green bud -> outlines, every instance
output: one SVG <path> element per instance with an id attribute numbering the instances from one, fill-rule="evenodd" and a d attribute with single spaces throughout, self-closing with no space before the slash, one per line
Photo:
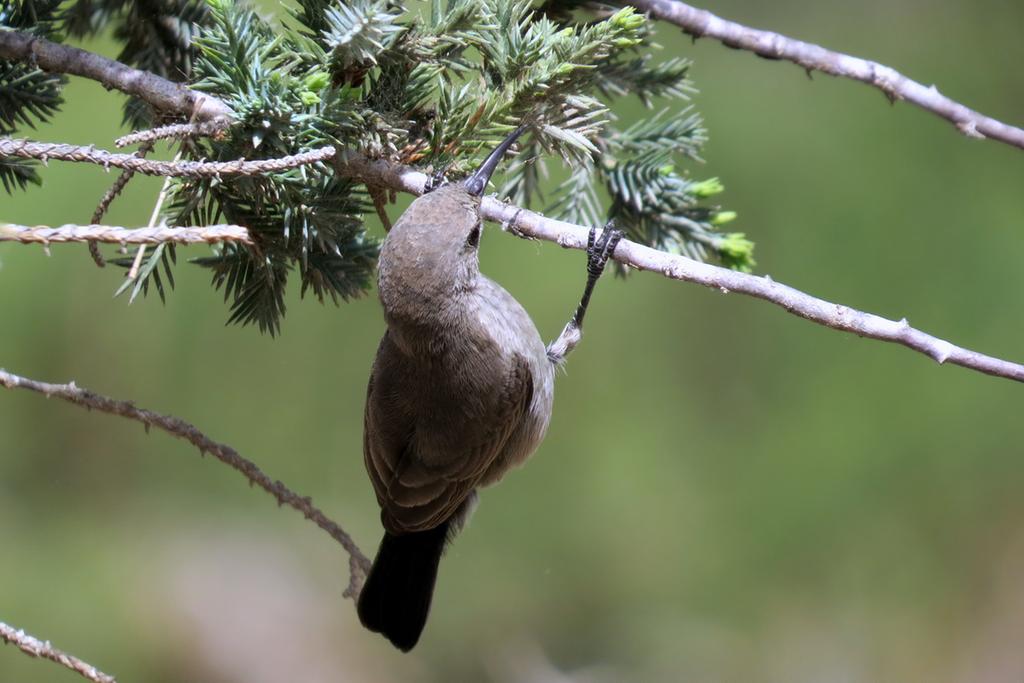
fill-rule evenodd
<path id="1" fill-rule="evenodd" d="M 319 96 L 314 92 L 308 90 L 300 92 L 299 96 L 302 103 L 307 106 L 313 106 L 317 104 L 321 101 Z"/>
<path id="2" fill-rule="evenodd" d="M 659 174 L 663 176 L 671 175 L 674 171 L 674 165 L 670 163 L 661 166 L 658 170 Z"/>
<path id="3" fill-rule="evenodd" d="M 750 259 L 753 253 L 754 243 L 746 238 L 744 233 L 728 233 L 716 242 L 717 249 L 730 257 L 739 261 L 746 261 Z"/>
<path id="4" fill-rule="evenodd" d="M 304 85 L 307 90 L 314 92 L 318 92 L 327 86 L 330 82 L 330 77 L 328 73 L 321 71 L 314 71 L 306 76 L 304 80 Z"/>
<path id="5" fill-rule="evenodd" d="M 689 191 L 695 196 L 699 198 L 706 198 L 720 193 L 724 191 L 724 186 L 717 177 L 708 179 L 694 183 L 689 187 Z"/>
<path id="6" fill-rule="evenodd" d="M 636 39 L 624 38 L 618 38 L 612 41 L 612 43 L 615 47 L 622 48 L 627 48 L 632 47 L 640 43 L 641 41 Z"/>
<path id="7" fill-rule="evenodd" d="M 636 10 L 632 7 L 627 6 L 617 12 L 608 19 L 612 25 L 628 30 L 634 30 L 645 23 L 645 18 L 642 14 L 637 14 Z"/>
<path id="8" fill-rule="evenodd" d="M 715 214 L 715 216 L 710 221 L 713 226 L 720 226 L 726 224 L 736 219 L 738 215 L 735 211 L 722 211 Z M 736 234 L 742 236 L 740 233 L 734 233 Z"/>

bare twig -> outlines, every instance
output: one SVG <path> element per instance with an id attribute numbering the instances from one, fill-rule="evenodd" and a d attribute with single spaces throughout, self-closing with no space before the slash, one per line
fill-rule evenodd
<path id="1" fill-rule="evenodd" d="M 126 167 L 122 172 L 111 187 L 105 193 L 94 212 L 91 219 L 91 224 L 99 224 L 112 202 L 123 190 L 127 184 L 135 174 L 135 170 Z M 153 150 L 154 145 L 151 143 L 144 143 L 133 155 L 139 158 L 144 158 L 147 154 Z"/>
<path id="2" fill-rule="evenodd" d="M 370 196 L 376 212 L 386 233 L 391 231 L 392 225 L 387 212 L 387 207 L 388 193 L 386 189 L 372 184 L 366 184 L 367 191 Z"/>
<path id="3" fill-rule="evenodd" d="M 132 228 L 104 225 L 63 225 L 58 227 L 38 226 L 27 226 L 0 222 L 0 241 L 42 244 L 90 242 L 121 244 L 158 244 L 164 242 L 187 244 L 234 242 L 248 245 L 253 242 L 248 230 L 241 226 L 228 224 L 197 227 L 174 227 Z"/>
<path id="4" fill-rule="evenodd" d="M 44 162 L 54 159 L 63 161 L 91 163 L 102 166 L 129 169 L 142 174 L 166 177 L 214 177 L 230 175 L 260 175 L 324 161 L 334 156 L 336 150 L 329 146 L 275 159 L 222 161 L 218 162 L 196 161 L 161 161 L 142 159 L 133 154 L 120 154 L 85 146 L 35 142 L 22 139 L 0 138 L 0 156 L 10 156 L 40 160 Z"/>
<path id="5" fill-rule="evenodd" d="M 99 82 L 109 89 L 113 88 L 140 98 L 161 112 L 179 114 L 198 122 L 227 126 L 233 119 L 233 112 L 224 102 L 214 96 L 198 92 L 148 72 L 138 70 L 116 61 L 81 49 L 60 44 L 20 31 L 2 30 L 0 34 L 0 59 L 32 63 L 46 71 L 82 76 Z"/>
<path id="6" fill-rule="evenodd" d="M 112 202 L 121 192 L 135 174 L 134 170 L 124 169 L 111 187 L 105 192 L 91 218 L 91 225 L 98 225 Z M 98 241 L 90 240 L 88 244 L 90 253 L 97 266 L 105 268 L 106 262 L 99 250 Z M 155 147 L 153 142 L 145 142 L 134 154 L 140 158 L 144 158 Z"/>
<path id="7" fill-rule="evenodd" d="M 93 666 L 79 659 L 56 648 L 48 641 L 42 641 L 30 635 L 3 622 L 0 622 L 0 640 L 14 645 L 30 656 L 49 660 L 57 663 L 79 674 L 85 678 L 96 683 L 116 683 L 115 678 L 98 670 Z"/>
<path id="8" fill-rule="evenodd" d="M 87 245 L 89 253 L 95 264 L 100 268 L 104 268 L 106 264 L 106 261 L 99 249 L 99 243 L 94 240 L 89 240 Z"/>
<path id="9" fill-rule="evenodd" d="M 106 261 L 99 248 L 99 242 L 90 239 L 87 244 L 89 253 L 95 264 L 100 268 L 104 268 L 106 265 Z"/>
<path id="10" fill-rule="evenodd" d="M 119 138 L 115 142 L 115 146 L 120 148 L 140 143 L 149 143 L 168 138 L 176 138 L 197 137 L 214 135 L 223 130 L 222 126 L 205 123 L 182 123 L 168 125 L 146 130 L 137 131 Z"/>
<path id="11" fill-rule="evenodd" d="M 126 280 L 125 286 L 127 286 L 127 282 L 131 282 L 137 279 L 143 258 L 147 248 L 147 244 L 141 244 L 137 249 L 136 254 L 128 271 L 125 276 Z M 123 289 L 122 287 L 115 295 L 119 294 Z M 135 299 L 132 296 L 130 303 Z"/>
<path id="12" fill-rule="evenodd" d="M 807 69 L 860 81 L 880 89 L 891 101 L 904 100 L 951 122 L 966 136 L 976 138 L 990 138 L 1024 149 L 1024 130 L 1004 123 L 971 109 L 941 94 L 935 86 L 926 86 L 909 78 L 892 68 L 875 62 L 832 51 L 818 45 L 797 40 L 773 32 L 751 28 L 725 19 L 677 0 L 628 0 L 630 4 L 654 17 L 676 25 L 695 38 L 708 37 L 719 41 L 729 47 L 750 51 L 762 57 L 791 61 Z"/>
<path id="13" fill-rule="evenodd" d="M 765 277 L 742 273 L 660 251 L 623 239 L 615 250 L 614 259 L 628 266 L 716 289 L 724 293 L 735 292 L 768 301 L 795 315 L 830 328 L 901 345 L 924 354 L 941 363 L 950 363 L 995 376 L 1024 382 L 1024 366 L 965 349 L 911 327 L 906 319 L 895 321 L 820 299 Z M 483 200 L 482 211 L 484 217 L 523 237 L 547 240 L 567 248 L 586 249 L 588 228 L 544 217 L 539 214 L 488 197 Z M 339 171 L 362 180 L 385 185 L 414 194 L 421 194 L 428 177 L 424 174 L 391 162 L 353 157 L 338 164 Z"/>
<path id="14" fill-rule="evenodd" d="M 149 220 L 148 227 L 153 228 L 157 227 L 157 221 L 168 194 L 170 186 L 170 179 L 168 176 L 163 182 Z M 128 283 L 137 279 L 141 263 L 147 247 L 146 243 L 139 246 L 139 247 L 129 270 L 126 275 L 126 282 L 118 292 L 119 293 L 124 290 Z M 180 150 L 174 158 L 174 162 L 179 162 L 181 155 Z M 130 298 L 130 304 L 138 293 L 137 287 Z M 166 227 L 162 221 L 159 227 Z"/>
<path id="15" fill-rule="evenodd" d="M 204 455 L 208 453 L 245 476 L 248 480 L 274 497 L 280 505 L 287 505 L 298 511 L 335 539 L 350 554 L 352 573 L 345 597 L 356 597 L 370 566 L 370 561 L 357 546 L 349 534 L 314 505 L 311 498 L 298 495 L 279 481 L 274 481 L 253 462 L 245 458 L 228 445 L 214 441 L 191 424 L 177 417 L 157 413 L 136 406 L 131 402 L 109 398 L 79 387 L 73 382 L 66 384 L 52 384 L 21 377 L 0 368 L 0 385 L 10 389 L 26 389 L 40 393 L 47 397 L 55 397 L 89 409 L 123 417 L 142 423 L 146 428 L 155 427 L 171 435 L 188 441 Z"/>

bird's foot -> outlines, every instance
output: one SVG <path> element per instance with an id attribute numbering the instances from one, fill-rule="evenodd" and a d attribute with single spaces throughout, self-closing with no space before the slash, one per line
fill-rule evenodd
<path id="1" fill-rule="evenodd" d="M 428 178 L 424 186 L 423 194 L 427 194 L 440 187 L 448 183 L 446 175 L 451 166 L 450 162 L 442 165 L 436 169 L 434 171 Z"/>
<path id="2" fill-rule="evenodd" d="M 613 220 L 609 220 L 602 228 L 600 237 L 597 236 L 597 227 L 591 227 L 588 237 L 587 252 L 588 257 L 587 270 L 591 278 L 596 279 L 600 277 L 609 259 L 614 253 L 619 241 L 623 238 L 624 234 L 621 230 L 615 229 Z"/>
<path id="3" fill-rule="evenodd" d="M 603 227 L 599 238 L 596 227 L 592 227 L 588 235 L 587 254 L 587 280 L 582 297 L 575 313 L 557 340 L 548 346 L 548 357 L 555 365 L 560 365 L 581 339 L 583 322 L 593 290 L 605 267 L 625 233 L 613 227 L 613 223 L 610 219 Z"/>

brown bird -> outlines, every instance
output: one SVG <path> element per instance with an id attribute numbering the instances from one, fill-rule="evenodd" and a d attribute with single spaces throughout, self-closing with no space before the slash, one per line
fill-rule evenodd
<path id="1" fill-rule="evenodd" d="M 623 233 L 606 226 L 598 240 L 595 229 L 590 230 L 586 286 L 578 309 L 557 340 L 546 347 L 528 313 L 506 290 L 480 273 L 477 252 L 482 228 L 481 197 L 500 160 L 526 126 L 513 131 L 488 157 L 478 171 L 461 183 L 444 185 L 414 200 L 387 235 L 379 259 L 378 286 L 388 328 L 379 346 L 369 380 L 364 421 L 364 459 L 379 504 L 385 533 L 370 573 L 358 599 L 358 614 L 364 626 L 387 637 L 397 648 L 408 652 L 418 641 L 428 615 L 440 559 L 446 545 L 463 526 L 477 503 L 477 489 L 494 483 L 533 453 L 543 438 L 551 415 L 555 370 L 581 338 L 581 328 L 590 294 Z"/>

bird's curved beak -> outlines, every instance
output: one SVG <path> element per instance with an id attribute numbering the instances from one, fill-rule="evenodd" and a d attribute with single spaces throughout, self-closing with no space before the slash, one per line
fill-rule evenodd
<path id="1" fill-rule="evenodd" d="M 479 197 L 483 195 L 491 176 L 506 152 L 515 141 L 527 130 L 528 126 L 524 124 L 519 127 L 503 140 L 488 156 L 476 172 L 463 181 L 463 185 L 470 194 Z"/>

